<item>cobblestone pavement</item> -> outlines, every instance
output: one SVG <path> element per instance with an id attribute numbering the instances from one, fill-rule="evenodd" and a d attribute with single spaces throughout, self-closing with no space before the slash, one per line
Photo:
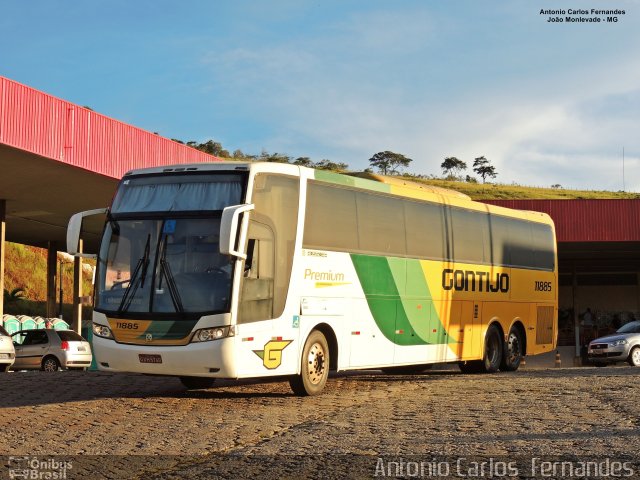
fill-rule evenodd
<path id="1" fill-rule="evenodd" d="M 550 459 L 570 456 L 629 459 L 636 479 L 640 477 L 638 446 L 640 439 L 640 370 L 628 367 L 533 370 L 491 375 L 463 375 L 454 370 L 433 371 L 425 375 L 394 376 L 373 372 L 333 376 L 321 397 L 301 398 L 293 396 L 286 381 L 262 384 L 223 382 L 208 390 L 186 391 L 177 379 L 136 375 L 89 372 L 23 372 L 4 374 L 0 377 L 0 452 L 3 456 L 5 479 L 22 460 L 8 457 L 35 456 L 53 468 L 65 461 L 71 462 L 66 478 L 296 478 L 301 477 L 366 478 L 375 476 L 380 457 L 436 463 L 436 459 L 454 463 L 458 458 L 515 459 L 530 462 L 533 457 Z M 533 478 L 520 472 L 519 478 Z"/>

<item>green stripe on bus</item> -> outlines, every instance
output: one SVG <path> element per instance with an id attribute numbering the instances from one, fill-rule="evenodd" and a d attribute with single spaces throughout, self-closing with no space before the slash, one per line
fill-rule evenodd
<path id="1" fill-rule="evenodd" d="M 428 344 L 437 344 L 456 343 L 450 339 L 432 300 L 432 295 L 426 281 L 420 261 L 413 259 L 395 259 L 389 258 L 389 264 L 393 267 L 401 262 L 405 265 L 403 271 L 406 284 L 405 290 L 401 292 L 400 299 L 409 324 L 415 333 Z"/>
<path id="2" fill-rule="evenodd" d="M 361 255 L 352 254 L 351 257 L 372 314 L 377 325 L 386 338 L 399 345 L 417 345 L 449 343 L 444 326 L 440 320 L 431 300 L 431 296 L 418 260 Z"/>
<path id="3" fill-rule="evenodd" d="M 190 333 L 197 322 L 197 320 L 165 321 L 160 321 L 156 320 L 151 322 L 148 328 L 140 335 L 136 338 L 143 340 L 145 339 L 147 334 L 151 334 L 154 340 L 170 340 L 183 339 Z"/>
<path id="4" fill-rule="evenodd" d="M 353 177 L 336 173 L 323 170 L 316 170 L 313 177 L 317 180 L 335 184 L 347 186 L 380 192 L 386 193 L 390 193 L 391 189 L 390 185 L 375 181 L 356 177 Z"/>

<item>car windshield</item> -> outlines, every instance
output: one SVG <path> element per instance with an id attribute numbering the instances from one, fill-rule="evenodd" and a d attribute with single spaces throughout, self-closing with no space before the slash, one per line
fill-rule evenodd
<path id="1" fill-rule="evenodd" d="M 626 324 L 617 330 L 617 333 L 640 333 L 640 321 L 633 321 Z"/>

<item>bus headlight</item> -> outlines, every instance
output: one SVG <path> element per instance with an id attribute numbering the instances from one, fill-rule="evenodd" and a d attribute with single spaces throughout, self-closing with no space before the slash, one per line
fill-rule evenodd
<path id="1" fill-rule="evenodd" d="M 203 342 L 216 340 L 228 337 L 234 335 L 234 331 L 232 327 L 228 326 L 223 327 L 219 327 L 209 328 L 203 329 L 196 331 L 192 339 L 192 342 Z"/>
<path id="2" fill-rule="evenodd" d="M 93 323 L 93 328 L 92 326 L 93 334 L 96 336 L 104 338 L 112 339 L 114 338 L 110 328 L 99 324 Z"/>

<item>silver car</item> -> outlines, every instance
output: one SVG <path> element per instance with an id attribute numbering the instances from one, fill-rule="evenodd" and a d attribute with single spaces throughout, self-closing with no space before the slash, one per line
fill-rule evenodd
<path id="1" fill-rule="evenodd" d="M 610 363 L 626 361 L 633 366 L 640 366 L 640 321 L 633 321 L 626 324 L 616 331 L 616 333 L 598 338 L 590 342 L 587 351 L 588 358 L 595 364 L 601 366 Z"/>
<path id="2" fill-rule="evenodd" d="M 10 334 L 0 325 L 0 372 L 4 372 L 8 371 L 11 366 L 14 362 L 15 356 L 15 352 L 13 344 L 11 338 Z"/>
<path id="3" fill-rule="evenodd" d="M 37 329 L 18 331 L 12 335 L 15 349 L 15 361 L 12 370 L 21 370 L 38 369 L 49 372 L 56 371 L 61 368 L 72 370 L 83 370 L 90 366 L 92 361 L 92 356 L 90 344 L 82 336 L 71 330 Z"/>

